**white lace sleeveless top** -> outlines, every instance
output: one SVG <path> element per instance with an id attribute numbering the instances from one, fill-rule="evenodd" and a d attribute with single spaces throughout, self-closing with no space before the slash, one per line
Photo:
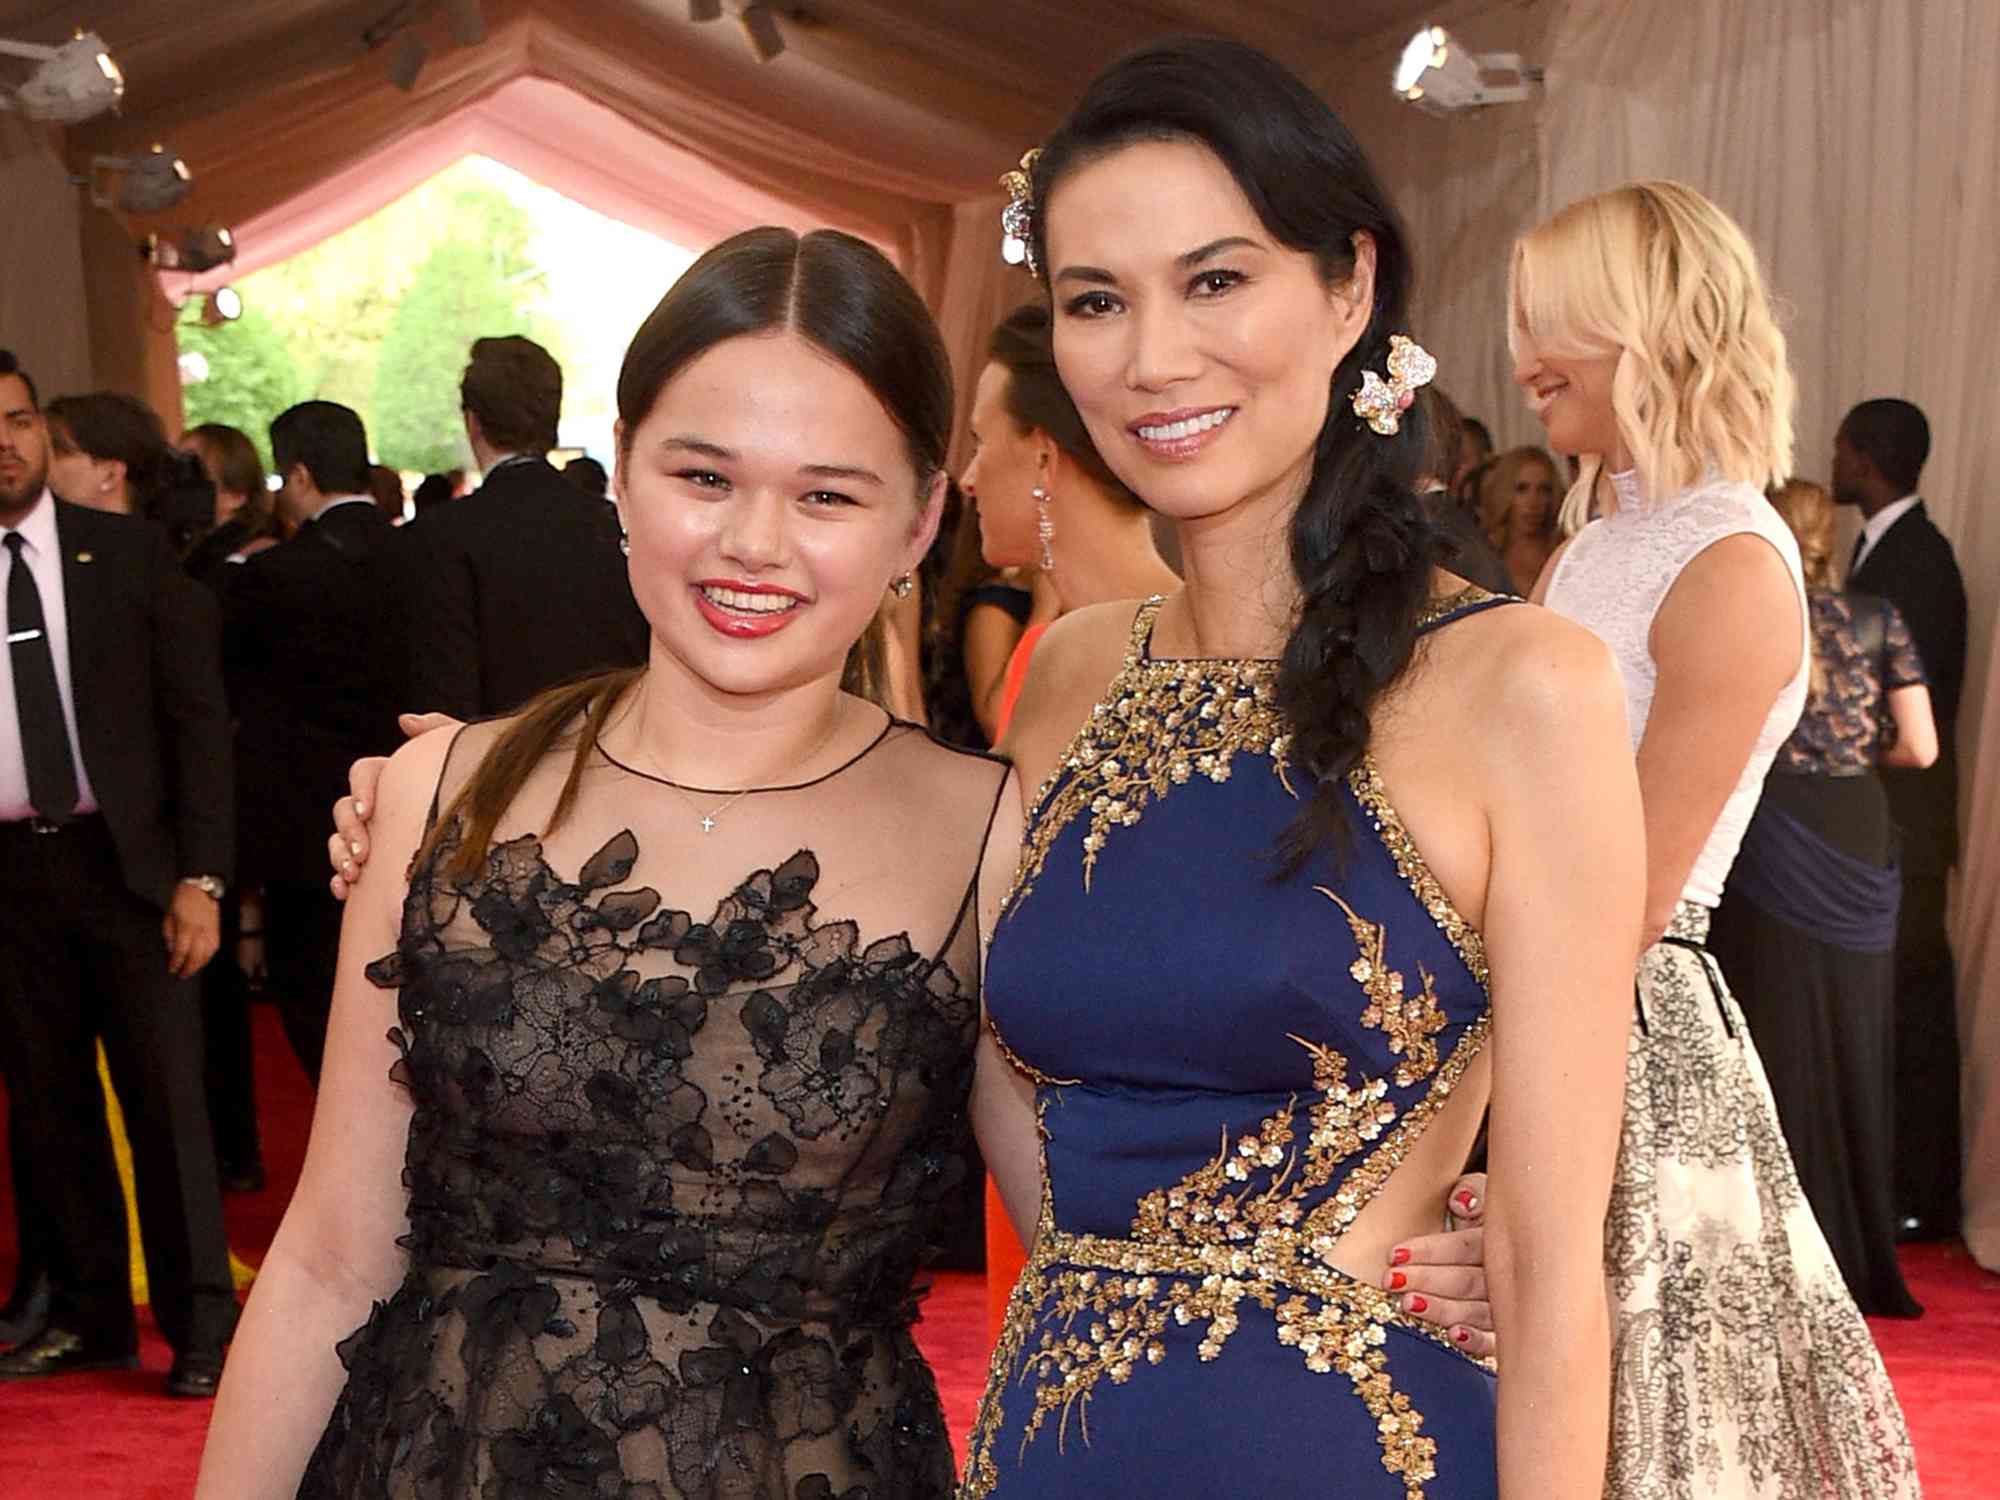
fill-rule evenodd
<path id="1" fill-rule="evenodd" d="M 1647 504 L 1634 473 L 1612 475 L 1619 506 L 1614 514 L 1591 521 L 1570 542 L 1550 582 L 1545 601 L 1550 608 L 1592 630 L 1612 648 L 1624 679 L 1629 726 L 1635 751 L 1645 733 L 1656 684 L 1656 668 L 1650 652 L 1650 632 L 1657 610 L 1683 569 L 1700 553 L 1724 538 L 1746 531 L 1765 538 L 1782 556 L 1800 597 L 1799 667 L 1767 716 L 1752 753 L 1690 873 L 1681 898 L 1712 908 L 1718 901 L 1774 757 L 1800 719 L 1806 696 L 1809 658 L 1804 588 L 1798 546 L 1788 527 L 1762 494 L 1747 484 L 1712 478 L 1666 501 Z"/>

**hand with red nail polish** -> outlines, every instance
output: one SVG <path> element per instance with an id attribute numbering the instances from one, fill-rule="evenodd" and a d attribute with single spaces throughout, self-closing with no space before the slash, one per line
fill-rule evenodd
<path id="1" fill-rule="evenodd" d="M 1471 1355 L 1490 1358 L 1495 1352 L 1491 1308 L 1483 1264 L 1486 1181 L 1484 1174 L 1470 1174 L 1453 1183 L 1444 1204 L 1452 1228 L 1437 1234 L 1421 1236 L 1393 1247 L 1380 1285 L 1392 1292 L 1404 1294 L 1402 1309 L 1442 1330 L 1450 1330 L 1454 1345 Z"/>

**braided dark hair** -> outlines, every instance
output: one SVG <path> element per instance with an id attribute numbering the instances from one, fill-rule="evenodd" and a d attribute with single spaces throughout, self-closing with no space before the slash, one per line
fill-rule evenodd
<path id="1" fill-rule="evenodd" d="M 1044 149 L 1033 170 L 1032 227 L 1037 264 L 1046 266 L 1047 205 L 1052 188 L 1069 170 L 1140 141 L 1188 141 L 1207 147 L 1225 164 L 1267 231 L 1285 247 L 1312 254 L 1329 286 L 1355 271 L 1354 235 L 1367 233 L 1376 251 L 1372 310 L 1366 330 L 1333 373 L 1308 485 L 1291 522 L 1290 551 L 1301 603 L 1278 668 L 1277 698 L 1291 729 L 1293 759 L 1317 776 L 1320 786 L 1284 839 L 1280 854 L 1290 870 L 1320 847 L 1343 848 L 1346 829 L 1335 788 L 1368 747 L 1372 705 L 1409 665 L 1438 547 L 1415 491 L 1433 446 L 1426 402 L 1410 407 L 1396 436 L 1378 436 L 1354 415 L 1350 403 L 1366 368 L 1385 374 L 1391 333 L 1404 332 L 1413 268 L 1401 221 L 1357 143 L 1331 108 L 1277 62 L 1249 46 L 1218 39 L 1180 37 L 1133 50 L 1099 75 Z"/>

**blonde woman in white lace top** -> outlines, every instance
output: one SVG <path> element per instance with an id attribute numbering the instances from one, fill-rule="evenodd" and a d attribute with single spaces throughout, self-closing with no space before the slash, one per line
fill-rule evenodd
<path id="1" fill-rule="evenodd" d="M 1802 712 L 1810 652 L 1797 544 L 1762 492 L 1790 471 L 1794 385 L 1752 247 L 1728 216 L 1689 187 L 1647 181 L 1572 203 L 1516 246 L 1509 308 L 1516 374 L 1557 451 L 1579 457 L 1582 475 L 1563 507 L 1569 538 L 1545 568 L 1536 597 L 1602 636 L 1619 659 L 1647 817 L 1649 946 L 1639 963 L 1621 1156 L 1607 1227 L 1607 1264 L 1615 1315 L 1613 1452 L 1607 1493 L 1615 1499 L 1914 1497 L 1917 1473 L 1900 1411 L 1870 1337 L 1801 1194 L 1757 1055 L 1704 936 L 1771 761 Z"/>

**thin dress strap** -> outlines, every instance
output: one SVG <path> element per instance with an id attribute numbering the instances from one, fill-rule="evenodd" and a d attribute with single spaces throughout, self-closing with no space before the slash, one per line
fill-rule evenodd
<path id="1" fill-rule="evenodd" d="M 1454 593 L 1432 600 L 1420 614 L 1417 624 L 1418 634 L 1426 634 L 1458 620 L 1500 606 L 1526 602 L 1516 595 L 1493 593 L 1476 584 L 1470 584 Z"/>
<path id="2" fill-rule="evenodd" d="M 1165 596 L 1156 594 L 1143 601 L 1136 613 L 1131 629 L 1125 661 L 1126 669 L 1136 668 L 1146 656 L 1150 647 L 1150 639 L 1157 616 L 1165 600 Z"/>

